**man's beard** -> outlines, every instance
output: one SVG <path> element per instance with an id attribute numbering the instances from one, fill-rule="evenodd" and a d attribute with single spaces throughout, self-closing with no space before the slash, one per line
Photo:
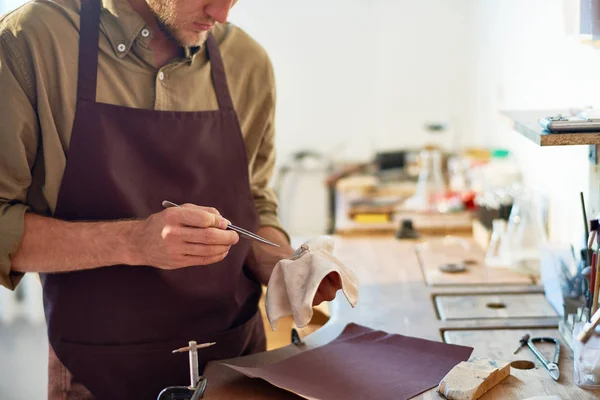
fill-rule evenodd
<path id="1" fill-rule="evenodd" d="M 180 27 L 177 23 L 177 16 L 173 0 L 146 0 L 148 5 L 156 17 L 159 27 L 166 36 L 183 47 L 194 47 L 201 46 L 205 41 L 207 36 L 207 32 L 199 32 L 194 35 L 189 35 L 185 37 L 178 33 L 180 32 Z"/>

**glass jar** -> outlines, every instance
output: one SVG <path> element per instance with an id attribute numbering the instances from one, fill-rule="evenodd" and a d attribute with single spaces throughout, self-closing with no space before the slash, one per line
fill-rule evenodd
<path id="1" fill-rule="evenodd" d="M 442 156 L 440 150 L 422 150 L 420 154 L 420 170 L 416 188 L 415 194 L 405 202 L 405 208 L 417 211 L 439 211 L 439 205 L 443 202 L 446 190 L 445 182 L 442 170 Z"/>
<path id="2" fill-rule="evenodd" d="M 574 373 L 574 381 L 577 386 L 586 389 L 600 389 L 600 333 L 597 329 L 595 334 L 584 344 L 579 341 L 577 337 L 584 325 L 584 322 L 576 323 L 573 330 Z"/>
<path id="3" fill-rule="evenodd" d="M 536 275 L 540 275 L 540 267 L 541 249 L 547 242 L 547 236 L 545 230 L 542 225 L 538 207 L 537 207 L 530 193 L 521 189 L 515 195 L 515 201 L 511 209 L 506 231 L 501 240 L 500 250 L 507 258 L 511 268 L 519 272 Z"/>

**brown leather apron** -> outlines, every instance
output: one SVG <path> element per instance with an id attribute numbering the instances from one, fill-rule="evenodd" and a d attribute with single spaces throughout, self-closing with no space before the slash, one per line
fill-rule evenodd
<path id="1" fill-rule="evenodd" d="M 44 302 L 52 357 L 58 358 L 50 361 L 50 397 L 60 393 L 61 398 L 81 398 L 82 386 L 99 399 L 155 399 L 165 386 L 190 384 L 187 354 L 171 354 L 173 349 L 187 345 L 188 341 L 217 342 L 215 346 L 199 351 L 200 369 L 210 360 L 233 357 L 265 350 L 265 341 L 262 321 L 258 312 L 260 285 L 248 275 L 244 265 L 250 246 L 250 241 L 240 240 L 221 263 L 169 271 L 145 266 L 110 266 L 92 270 L 43 275 Z M 216 207 L 227 219 L 254 232 L 258 227 L 258 220 L 249 184 L 248 167 L 244 141 L 228 88 L 222 59 L 215 38 L 209 34 L 206 44 L 219 110 L 192 112 L 159 111 L 130 108 L 96 102 L 96 85 L 98 65 L 100 0 L 82 0 L 77 105 L 66 169 L 59 194 L 55 217 L 67 220 L 108 220 L 128 218 L 144 218 L 161 210 L 163 200 Z M 58 360 L 66 369 L 57 368 Z"/>

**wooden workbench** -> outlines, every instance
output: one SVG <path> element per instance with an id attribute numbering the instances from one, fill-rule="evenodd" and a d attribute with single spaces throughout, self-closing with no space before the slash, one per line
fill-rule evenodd
<path id="1" fill-rule="evenodd" d="M 505 360 L 530 360 L 536 365 L 532 370 L 511 369 L 511 375 L 481 399 L 523 400 L 529 397 L 555 394 L 566 400 L 600 399 L 600 391 L 588 391 L 578 388 L 573 382 L 573 367 L 572 352 L 562 344 L 560 364 L 561 380 L 555 383 L 528 349 L 522 349 L 517 355 L 513 355 L 520 337 L 527 333 L 534 335 L 550 335 L 560 338 L 556 328 L 558 319 L 546 304 L 538 303 L 543 290 L 535 282 L 492 285 L 468 284 L 468 275 L 464 285 L 447 285 L 427 284 L 425 271 L 426 267 L 415 252 L 415 242 L 397 240 L 390 237 L 336 237 L 336 255 L 356 271 L 360 279 L 360 298 L 356 308 L 352 309 L 341 294 L 331 305 L 331 319 L 326 325 L 305 339 L 307 345 L 299 347 L 291 346 L 235 360 L 240 365 L 255 366 L 283 359 L 304 350 L 325 344 L 335 338 L 348 322 L 355 322 L 373 329 L 475 347 L 473 355 Z M 246 378 L 221 365 L 211 364 L 204 373 L 210 381 L 205 399 L 298 399 L 295 395 L 273 387 L 264 381 Z M 535 301 L 527 306 L 530 300 L 525 300 L 522 307 L 509 306 L 505 309 L 496 309 L 495 304 L 516 301 L 510 295 L 526 294 Z M 470 295 L 462 307 L 473 307 L 473 314 L 456 312 L 457 296 Z M 421 400 L 441 399 L 433 389 L 416 397 Z M 489 312 L 481 315 L 481 301 L 491 305 Z M 444 308 L 442 313 L 437 309 L 436 304 Z M 467 318 L 479 315 L 477 319 Z"/>

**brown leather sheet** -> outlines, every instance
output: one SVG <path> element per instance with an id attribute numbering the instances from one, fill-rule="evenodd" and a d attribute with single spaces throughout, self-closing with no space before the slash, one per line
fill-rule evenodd
<path id="1" fill-rule="evenodd" d="M 442 378 L 457 364 L 468 359 L 473 349 L 469 347 L 453 345 L 378 331 L 355 324 L 349 324 L 339 336 L 329 344 L 307 351 L 275 363 L 258 367 L 245 367 L 223 363 L 228 367 L 240 372 L 249 377 L 263 379 L 274 385 L 306 398 L 324 400 L 337 399 L 409 399 L 438 385 Z"/>

